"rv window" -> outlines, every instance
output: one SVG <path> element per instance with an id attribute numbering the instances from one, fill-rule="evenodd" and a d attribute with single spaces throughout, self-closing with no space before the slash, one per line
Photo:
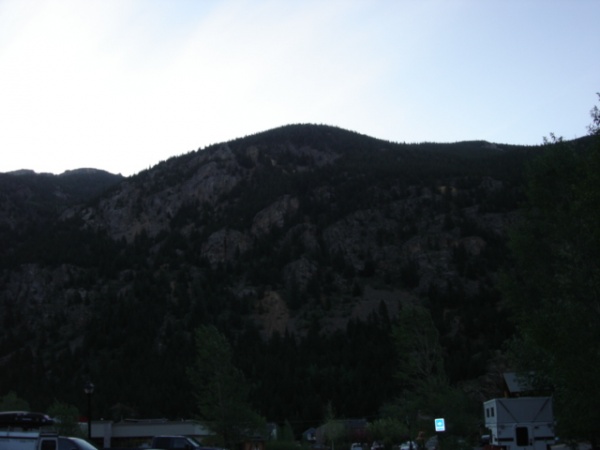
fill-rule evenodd
<path id="1" fill-rule="evenodd" d="M 516 427 L 516 445 L 519 446 L 528 446 L 529 444 L 528 428 L 526 427 Z"/>
<path id="2" fill-rule="evenodd" d="M 495 415 L 495 410 L 493 406 L 491 409 L 491 417 L 494 417 Z"/>

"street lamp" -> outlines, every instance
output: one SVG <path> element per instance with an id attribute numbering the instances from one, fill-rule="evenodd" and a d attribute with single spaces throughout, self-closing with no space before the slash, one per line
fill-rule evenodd
<path id="1" fill-rule="evenodd" d="M 84 389 L 85 394 L 86 392 L 87 398 L 87 405 L 88 425 L 88 441 L 91 441 L 91 397 L 94 391 L 94 384 L 89 381 L 85 384 Z"/>

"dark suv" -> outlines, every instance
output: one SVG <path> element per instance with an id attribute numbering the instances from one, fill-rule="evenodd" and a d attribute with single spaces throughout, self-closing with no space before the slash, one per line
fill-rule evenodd
<path id="1" fill-rule="evenodd" d="M 200 443 L 193 438 L 188 436 L 157 436 L 152 439 L 151 447 L 152 449 L 171 450 L 200 450 L 202 447 Z"/>

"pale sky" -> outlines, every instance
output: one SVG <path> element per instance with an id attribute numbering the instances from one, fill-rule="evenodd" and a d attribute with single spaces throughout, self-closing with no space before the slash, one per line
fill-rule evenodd
<path id="1" fill-rule="evenodd" d="M 600 0 L 0 0 L 0 172 L 24 169 L 54 173 L 90 167 L 130 176 L 169 157 L 291 123 L 314 123 L 332 125 L 395 142 L 451 142 L 480 139 L 499 143 L 538 144 L 551 133 L 570 139 L 586 134 L 590 109 L 599 103 L 596 94 L 600 89 Z"/>

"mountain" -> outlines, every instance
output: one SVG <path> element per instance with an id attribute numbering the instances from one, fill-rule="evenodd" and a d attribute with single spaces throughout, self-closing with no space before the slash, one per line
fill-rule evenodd
<path id="1" fill-rule="evenodd" d="M 74 205 L 91 198 L 123 180 L 122 176 L 95 169 L 80 169 L 65 172 L 59 175 L 45 173 L 39 174 L 31 170 L 23 170 L 5 173 L 0 173 L 0 227 L 14 229 L 40 221 L 54 220 L 56 213 L 67 207 Z"/>
<path id="2" fill-rule="evenodd" d="M 427 306 L 440 334 L 447 375 L 453 384 L 469 383 L 475 395 L 485 396 L 493 358 L 511 332 L 498 290 L 498 270 L 507 263 L 506 230 L 519 219 L 524 166 L 541 148 L 477 142 L 404 144 L 388 142 L 338 128 L 320 125 L 288 125 L 172 158 L 127 179 L 93 170 L 52 176 L 40 174 L 0 174 L 0 237 L 3 249 L 0 259 L 0 396 L 12 390 L 40 410 L 56 399 L 84 408 L 83 384 L 91 378 L 96 386 L 95 407 L 102 417 L 192 417 L 194 408 L 185 373 L 194 357 L 193 330 L 200 324 L 213 323 L 232 341 L 237 363 L 253 386 L 253 402 L 269 420 L 292 420 L 299 427 L 320 421 L 325 403 L 332 401 L 341 417 L 374 417 L 385 402 L 400 394 L 394 382 L 394 349 L 390 333 L 399 310 L 410 303 Z"/>

